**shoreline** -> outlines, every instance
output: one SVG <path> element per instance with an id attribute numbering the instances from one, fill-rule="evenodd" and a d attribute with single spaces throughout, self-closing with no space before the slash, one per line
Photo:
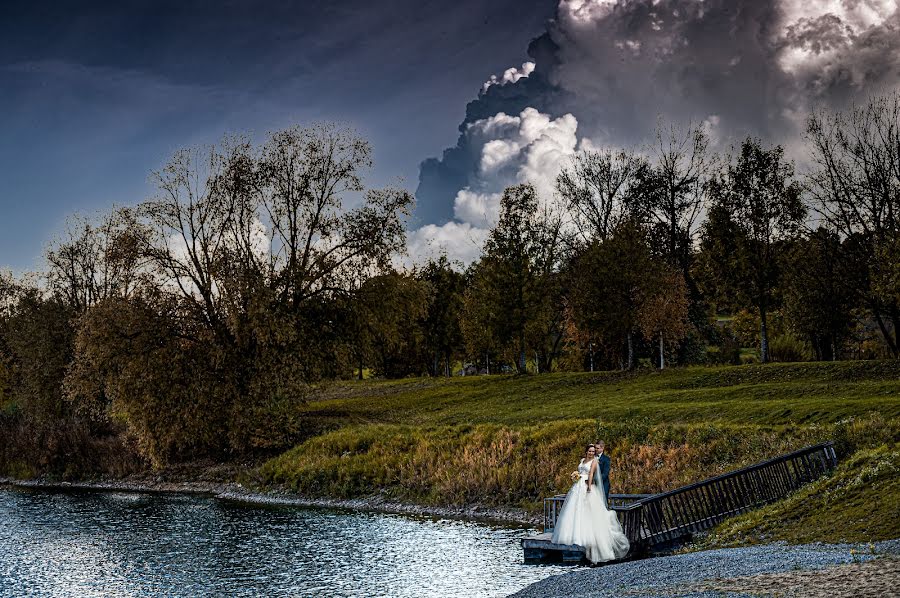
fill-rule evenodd
<path id="1" fill-rule="evenodd" d="M 103 480 L 68 482 L 37 479 L 24 480 L 0 477 L 0 487 L 6 486 L 18 488 L 54 491 L 78 491 L 162 494 L 187 494 L 210 497 L 219 500 L 256 506 L 274 506 L 323 508 L 425 517 L 446 518 L 505 525 L 523 525 L 537 527 L 542 523 L 542 516 L 531 514 L 521 509 L 489 507 L 482 505 L 470 505 L 455 507 L 445 507 L 392 501 L 376 495 L 354 499 L 317 498 L 307 497 L 282 490 L 258 491 L 251 490 L 236 482 L 221 482 L 190 480 L 176 481 L 139 479 Z"/>

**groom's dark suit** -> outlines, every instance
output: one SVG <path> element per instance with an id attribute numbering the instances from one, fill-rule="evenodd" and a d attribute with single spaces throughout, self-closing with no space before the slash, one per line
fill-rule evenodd
<path id="1" fill-rule="evenodd" d="M 609 479 L 610 465 L 610 457 L 604 453 L 598 457 L 598 472 L 600 476 L 603 487 L 605 497 L 608 503 L 609 499 L 610 483 Z"/>

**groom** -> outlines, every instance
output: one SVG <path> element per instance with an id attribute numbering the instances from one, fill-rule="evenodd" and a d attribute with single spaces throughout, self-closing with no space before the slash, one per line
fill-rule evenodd
<path id="1" fill-rule="evenodd" d="M 609 479 L 610 465 L 610 460 L 609 456 L 605 454 L 605 442 L 601 440 L 594 444 L 596 452 L 595 458 L 598 464 L 596 475 L 599 479 L 595 482 L 602 485 L 605 499 L 609 505 L 609 497 L 610 483 Z"/>

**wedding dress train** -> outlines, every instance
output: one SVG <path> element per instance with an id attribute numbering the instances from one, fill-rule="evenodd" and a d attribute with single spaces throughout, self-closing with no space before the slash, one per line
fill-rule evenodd
<path id="1" fill-rule="evenodd" d="M 578 465 L 579 478 L 568 492 L 563 506 L 557 518 L 552 537 L 554 543 L 584 547 L 586 556 L 592 563 L 597 563 L 622 558 L 627 554 L 630 546 L 614 511 L 607 508 L 602 485 L 594 485 L 588 493 L 586 481 L 590 472 L 591 461 L 585 462 Z"/>

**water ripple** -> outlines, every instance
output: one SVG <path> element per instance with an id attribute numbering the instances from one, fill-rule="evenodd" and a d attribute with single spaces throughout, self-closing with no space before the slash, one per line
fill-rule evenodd
<path id="1" fill-rule="evenodd" d="M 194 496 L 80 492 L 55 492 L 0 488 L 0 596 L 116 596 L 281 595 L 317 597 L 385 596 L 394 598 L 432 596 L 469 598 L 506 595 L 543 578 L 571 568 L 524 565 L 519 540 L 527 529 L 453 520 L 293 507 L 264 507 L 241 505 Z"/>

